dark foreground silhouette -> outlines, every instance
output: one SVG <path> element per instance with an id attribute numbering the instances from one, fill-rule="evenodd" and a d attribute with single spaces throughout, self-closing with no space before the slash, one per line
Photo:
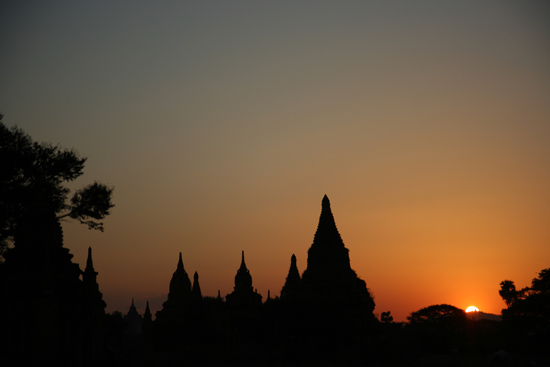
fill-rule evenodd
<path id="1" fill-rule="evenodd" d="M 279 365 L 448 366 L 537 366 L 550 365 L 547 347 L 550 343 L 549 311 L 550 271 L 543 271 L 530 289 L 517 292 L 507 282 L 500 291 L 508 305 L 502 322 L 469 318 L 461 309 L 448 305 L 434 305 L 411 313 L 408 323 L 393 323 L 390 312 L 383 312 L 381 323 L 373 314 L 375 304 L 367 285 L 351 268 L 349 254 L 336 227 L 329 200 L 324 196 L 316 234 L 308 252 L 307 267 L 301 276 L 296 264 L 296 257 L 292 254 L 288 273 L 279 297 L 263 299 L 253 287 L 252 277 L 246 265 L 244 251 L 236 274 L 234 291 L 224 297 L 203 297 L 197 272 L 190 281 L 181 254 L 169 285 L 168 298 L 154 319 L 147 305 L 142 317 L 132 303 L 127 314 L 104 314 L 105 306 L 97 282 L 90 248 L 84 272 L 71 261 L 72 256 L 62 245 L 62 231 L 54 212 L 38 207 L 20 225 L 14 248 L 7 250 L 5 263 L 0 266 L 0 312 L 2 329 L 0 343 L 2 361 L 11 366 L 45 365 L 68 366 L 172 366 Z"/>

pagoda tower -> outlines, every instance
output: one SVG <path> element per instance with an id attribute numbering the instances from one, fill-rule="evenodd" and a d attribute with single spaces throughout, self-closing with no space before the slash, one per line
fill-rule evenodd
<path id="1" fill-rule="evenodd" d="M 200 286 L 198 273 L 197 270 L 194 274 L 194 279 L 192 289 L 192 294 L 193 300 L 197 301 L 202 299 L 202 295 Z"/>
<path id="2" fill-rule="evenodd" d="M 183 320 L 191 302 L 192 297 L 191 292 L 192 292 L 191 283 L 188 275 L 184 268 L 181 251 L 180 253 L 177 267 L 171 279 L 169 287 L 168 299 L 163 304 L 163 309 L 157 312 L 156 318 L 159 322 L 168 321 L 183 321 Z"/>
<path id="3" fill-rule="evenodd" d="M 300 285 L 300 291 L 303 297 L 310 300 L 323 303 L 346 302 L 363 302 L 371 313 L 374 308 L 374 304 L 364 281 L 360 279 L 350 265 L 349 251 L 345 246 L 336 226 L 328 197 L 325 195 L 322 201 L 322 208 L 317 229 L 311 246 L 308 251 L 307 268 L 303 273 Z"/>
<path id="4" fill-rule="evenodd" d="M 297 263 L 296 256 L 293 254 L 291 257 L 291 262 L 289 271 L 283 287 L 281 291 L 281 299 L 285 299 L 293 297 L 296 297 L 299 285 L 301 278 L 297 267 Z"/>
<path id="5" fill-rule="evenodd" d="M 261 304 L 262 296 L 255 291 L 252 286 L 252 277 L 250 273 L 245 264 L 244 251 L 242 251 L 242 259 L 240 268 L 239 268 L 235 277 L 235 282 L 234 291 L 226 296 L 226 300 L 228 304 L 248 304 L 250 305 Z"/>
<path id="6" fill-rule="evenodd" d="M 150 310 L 149 302 L 147 300 L 145 311 L 143 317 L 143 326 L 144 328 L 147 327 L 152 324 L 152 314 Z"/>
<path id="7" fill-rule="evenodd" d="M 327 195 L 322 199 L 322 207 L 318 225 L 312 244 L 308 252 L 307 266 L 298 285 L 294 305 L 299 308 L 301 328 L 308 331 L 313 338 L 332 342 L 347 341 L 373 330 L 371 326 L 376 320 L 373 313 L 375 305 L 364 280 L 360 279 L 350 265 L 349 251 L 345 246 L 336 226 Z"/>
<path id="8" fill-rule="evenodd" d="M 127 313 L 123 318 L 127 325 L 127 335 L 131 338 L 135 338 L 142 333 L 143 317 L 138 312 L 136 308 L 134 303 L 134 299 L 132 298 L 131 305 Z"/>
<path id="9" fill-rule="evenodd" d="M 97 281 L 97 277 L 98 273 L 94 270 L 92 255 L 92 250 L 89 246 L 85 270 L 82 272 L 83 294 L 83 310 L 84 346 L 83 351 L 84 359 L 88 365 L 99 365 L 101 362 L 101 358 L 103 351 L 103 339 L 105 311 L 106 304 L 103 299 Z"/>

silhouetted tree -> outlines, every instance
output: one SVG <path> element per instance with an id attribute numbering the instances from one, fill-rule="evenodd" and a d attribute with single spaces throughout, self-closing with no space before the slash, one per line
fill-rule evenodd
<path id="1" fill-rule="evenodd" d="M 58 219 L 65 218 L 71 218 L 87 225 L 91 229 L 103 230 L 103 224 L 101 220 L 105 218 L 113 207 L 111 200 L 113 188 L 97 182 L 91 184 L 75 192 L 70 200 L 67 200 L 70 190 L 63 184 L 74 180 L 82 175 L 86 159 L 79 156 L 75 151 L 61 148 L 52 144 L 34 142 L 30 136 L 16 126 L 9 128 L 5 126 L 0 115 L 0 195 L 0 261 L 8 245 L 13 242 L 17 227 L 24 216 L 38 206 L 55 213 Z"/>
<path id="2" fill-rule="evenodd" d="M 515 287 L 511 281 L 502 281 L 500 295 L 506 303 L 508 307 L 502 310 L 503 321 L 506 325 L 509 336 L 511 348 L 515 348 L 519 352 L 524 352 L 535 353 L 540 352 L 545 353 L 550 342 L 550 268 L 541 270 L 538 276 L 532 280 L 531 286 L 518 291 L 514 292 Z"/>
<path id="3" fill-rule="evenodd" d="M 408 345 L 417 353 L 446 353 L 454 349 L 458 350 L 462 348 L 466 339 L 467 323 L 467 319 L 465 311 L 451 305 L 445 304 L 439 304 L 426 307 L 411 313 L 408 317 L 409 325 L 407 325 L 408 339 Z"/>
<path id="4" fill-rule="evenodd" d="M 505 280 L 500 283 L 501 288 L 499 292 L 500 296 L 502 297 L 505 302 L 507 306 L 509 306 L 515 302 L 516 299 L 517 301 L 518 296 L 518 292 L 516 289 L 514 282 L 509 280 Z"/>
<path id="5" fill-rule="evenodd" d="M 505 281 L 501 282 L 501 289 L 499 293 L 509 308 L 503 310 L 503 317 L 519 317 L 521 316 L 536 319 L 547 327 L 550 323 L 550 268 L 541 270 L 538 276 L 532 280 L 531 287 L 527 287 L 517 292 L 512 281 Z"/>
<path id="6" fill-rule="evenodd" d="M 533 279 L 531 288 L 534 292 L 543 293 L 550 293 L 550 268 L 546 269 L 543 269 L 539 274 L 539 276 Z"/>
<path id="7" fill-rule="evenodd" d="M 454 319 L 461 320 L 466 319 L 465 311 L 454 306 L 444 304 L 438 305 L 432 305 L 411 313 L 407 318 L 411 323 L 420 323 L 433 322 Z"/>
<path id="8" fill-rule="evenodd" d="M 385 323 L 389 323 L 393 322 L 393 316 L 391 316 L 391 312 L 389 311 L 385 312 L 382 312 L 381 315 L 381 322 Z"/>

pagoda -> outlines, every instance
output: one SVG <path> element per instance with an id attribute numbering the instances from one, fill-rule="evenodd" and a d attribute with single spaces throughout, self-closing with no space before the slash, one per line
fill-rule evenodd
<path id="1" fill-rule="evenodd" d="M 337 338 L 352 337 L 365 332 L 375 319 L 373 312 L 375 305 L 365 282 L 357 276 L 350 264 L 349 250 L 345 246 L 336 225 L 328 197 L 324 195 L 322 202 L 322 208 L 316 232 L 311 246 L 308 251 L 307 267 L 300 279 L 296 276 L 295 258 L 291 258 L 291 267 L 281 294 L 281 300 L 295 308 L 300 315 L 298 321 L 302 324 L 301 328 L 318 337 L 323 336 L 330 339 Z"/>
<path id="2" fill-rule="evenodd" d="M 288 274 L 283 287 L 281 291 L 281 299 L 286 299 L 296 297 L 301 278 L 299 271 L 297 267 L 297 260 L 294 254 L 291 257 L 291 262 Z"/>
<path id="3" fill-rule="evenodd" d="M 237 272 L 235 278 L 235 282 L 234 291 L 226 296 L 226 300 L 228 304 L 237 305 L 260 305 L 261 303 L 262 296 L 255 291 L 252 286 L 252 277 L 249 271 L 246 266 L 245 262 L 244 251 L 242 251 L 242 256 L 241 265 Z"/>
<path id="4" fill-rule="evenodd" d="M 177 267 L 171 279 L 169 287 L 168 299 L 163 304 L 163 308 L 156 313 L 156 318 L 159 322 L 170 321 L 183 321 L 184 317 L 185 317 L 192 299 L 192 289 L 190 280 L 188 275 L 184 268 L 181 251 L 180 253 Z"/>

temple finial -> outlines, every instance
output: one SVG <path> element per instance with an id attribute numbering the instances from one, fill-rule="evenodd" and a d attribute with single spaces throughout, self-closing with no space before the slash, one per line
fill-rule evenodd
<path id="1" fill-rule="evenodd" d="M 182 253 L 180 251 L 179 255 L 179 259 L 178 262 L 177 269 L 183 269 Z"/>
<path id="2" fill-rule="evenodd" d="M 92 250 L 90 246 L 88 249 L 88 254 L 87 258 L 86 269 L 93 270 Z"/>
<path id="3" fill-rule="evenodd" d="M 247 270 L 245 262 L 244 251 L 242 251 L 242 257 L 241 266 L 240 268 L 245 270 L 246 268 Z"/>

